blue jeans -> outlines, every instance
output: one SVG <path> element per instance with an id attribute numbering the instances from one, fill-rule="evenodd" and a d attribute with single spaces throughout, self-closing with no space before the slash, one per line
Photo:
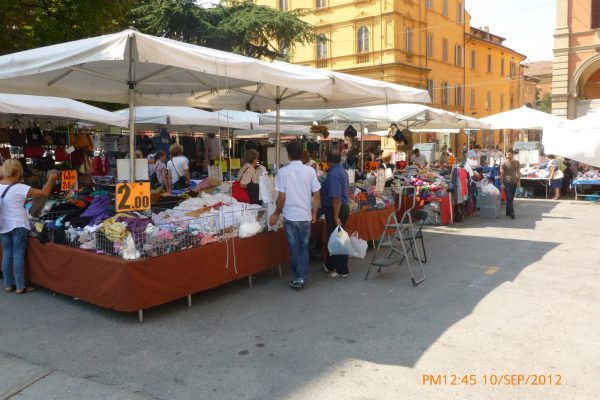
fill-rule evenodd
<path id="1" fill-rule="evenodd" d="M 506 197 L 506 215 L 509 216 L 514 215 L 514 208 L 513 203 L 516 192 L 517 187 L 516 183 L 512 183 L 504 182 L 504 185 Z"/>
<path id="2" fill-rule="evenodd" d="M 293 274 L 293 280 L 298 280 L 305 281 L 307 277 L 309 269 L 309 246 L 311 231 L 311 221 L 294 221 L 284 220 L 285 225 L 286 235 L 288 241 L 290 256 L 290 263 Z"/>
<path id="3" fill-rule="evenodd" d="M 0 235 L 1 239 L 3 253 L 2 258 L 2 270 L 5 287 L 10 287 L 16 284 L 17 289 L 21 289 L 25 288 L 25 280 L 24 276 L 25 264 L 25 253 L 29 231 L 24 228 L 16 228 L 11 231 Z"/>

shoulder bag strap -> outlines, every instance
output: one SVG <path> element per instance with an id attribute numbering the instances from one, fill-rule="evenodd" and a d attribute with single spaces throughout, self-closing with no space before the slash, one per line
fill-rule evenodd
<path id="1" fill-rule="evenodd" d="M 172 164 L 178 176 L 179 179 L 181 177 L 173 161 L 173 157 L 170 161 Z"/>
<path id="2" fill-rule="evenodd" d="M 15 185 L 17 184 L 15 183 L 11 184 L 4 190 L 4 191 L 1 197 L 1 199 L 5 199 L 4 198 L 9 190 Z"/>

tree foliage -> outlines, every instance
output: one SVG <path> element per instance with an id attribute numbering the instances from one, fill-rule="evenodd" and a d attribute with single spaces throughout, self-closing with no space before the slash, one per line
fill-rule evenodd
<path id="1" fill-rule="evenodd" d="M 97 0 L 0 0 L 0 13 L 2 17 L 0 23 L 0 55 L 19 51 L 118 31 L 127 26 L 130 11 L 134 0 L 113 0 L 109 1 Z"/>
<path id="2" fill-rule="evenodd" d="M 542 97 L 539 90 L 540 89 L 538 89 L 536 105 L 536 109 L 547 113 L 552 113 L 552 98 L 551 93 L 545 93 Z"/>
<path id="3" fill-rule="evenodd" d="M 291 48 L 293 45 L 309 43 L 316 39 L 312 26 L 299 18 L 306 12 L 300 9 L 285 12 L 269 7 L 256 5 L 250 2 L 235 2 L 226 4 L 222 3 L 210 8 L 201 7 L 195 0 L 150 0 L 141 2 L 132 12 L 136 26 L 140 31 L 158 36 L 162 36 L 217 49 L 259 58 L 276 59 L 285 59 L 286 55 L 279 47 Z"/>

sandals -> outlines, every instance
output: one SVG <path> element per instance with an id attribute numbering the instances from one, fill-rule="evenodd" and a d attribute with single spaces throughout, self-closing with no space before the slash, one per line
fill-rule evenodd
<path id="1" fill-rule="evenodd" d="M 20 295 L 22 294 L 36 291 L 37 290 L 33 287 L 26 286 L 25 288 L 16 290 L 15 294 Z"/>
<path id="2" fill-rule="evenodd" d="M 11 285 L 11 286 L 3 288 L 5 289 L 3 290 L 7 293 L 13 292 L 16 288 L 15 285 Z"/>

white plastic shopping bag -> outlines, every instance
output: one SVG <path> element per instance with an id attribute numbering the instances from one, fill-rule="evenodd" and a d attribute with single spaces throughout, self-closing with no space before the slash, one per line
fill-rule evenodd
<path id="1" fill-rule="evenodd" d="M 273 185 L 268 175 L 263 174 L 259 176 L 259 199 L 263 201 L 263 203 L 270 203 L 275 202 L 272 195 L 273 189 Z"/>
<path id="2" fill-rule="evenodd" d="M 240 219 L 239 234 L 239 238 L 244 238 L 253 236 L 257 234 L 262 230 L 261 226 L 256 217 L 252 212 L 244 211 Z"/>
<path id="3" fill-rule="evenodd" d="M 359 238 L 358 232 L 354 232 L 350 237 L 351 247 L 350 257 L 359 258 L 365 258 L 368 247 L 368 243 L 364 240 Z"/>
<path id="4" fill-rule="evenodd" d="M 340 226 L 337 226 L 330 236 L 328 243 L 328 250 L 330 255 L 350 255 L 351 249 L 350 237 L 346 231 Z"/>

